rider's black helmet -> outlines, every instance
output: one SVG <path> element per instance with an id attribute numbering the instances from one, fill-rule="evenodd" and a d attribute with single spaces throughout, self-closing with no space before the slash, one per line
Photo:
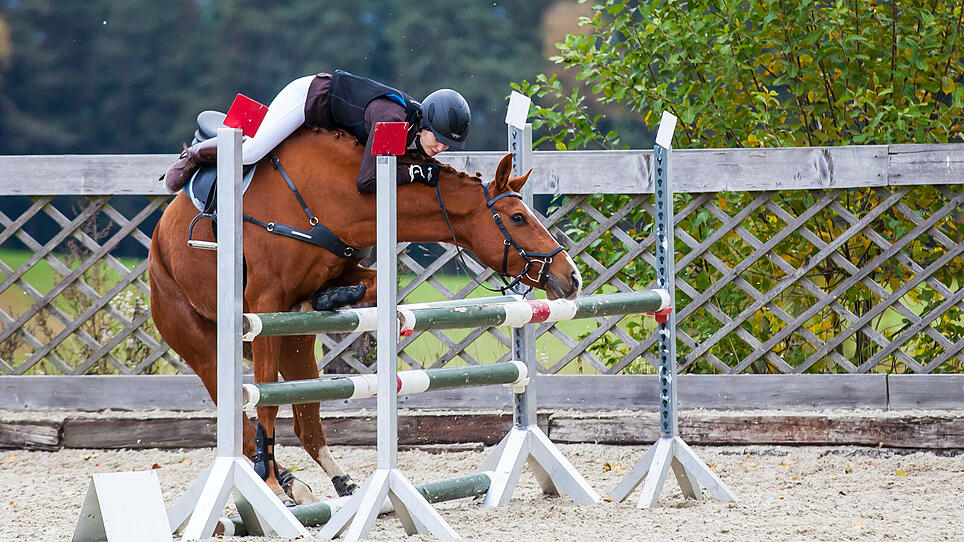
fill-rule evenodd
<path id="1" fill-rule="evenodd" d="M 460 150 L 464 148 L 471 122 L 471 112 L 468 104 L 461 94 L 451 89 L 440 89 L 428 95 L 421 104 L 422 116 L 422 127 L 430 129 L 438 141 L 453 149 Z"/>

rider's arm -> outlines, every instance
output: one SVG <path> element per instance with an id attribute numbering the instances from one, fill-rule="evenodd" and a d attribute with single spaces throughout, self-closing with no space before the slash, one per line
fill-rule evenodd
<path id="1" fill-rule="evenodd" d="M 405 109 L 396 102 L 388 98 L 381 97 L 373 100 L 367 107 L 365 113 L 365 127 L 369 134 L 360 166 L 356 183 L 358 190 L 363 193 L 374 193 L 376 189 L 376 157 L 371 154 L 375 123 L 381 122 L 405 122 Z M 407 184 L 412 180 L 407 166 L 399 165 L 397 169 L 397 185 Z"/>

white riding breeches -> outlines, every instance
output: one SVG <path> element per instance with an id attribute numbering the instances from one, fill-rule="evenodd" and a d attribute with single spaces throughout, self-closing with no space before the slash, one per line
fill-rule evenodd
<path id="1" fill-rule="evenodd" d="M 301 126 L 305 123 L 305 107 L 308 89 L 311 82 L 316 76 L 311 75 L 296 79 L 283 88 L 272 101 L 264 118 L 255 136 L 244 140 L 242 144 L 242 160 L 245 165 L 253 164 L 261 159 Z"/>

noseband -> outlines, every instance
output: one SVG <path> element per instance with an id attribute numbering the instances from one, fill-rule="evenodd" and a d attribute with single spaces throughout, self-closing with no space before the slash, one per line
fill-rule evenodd
<path id="1" fill-rule="evenodd" d="M 536 283 L 544 289 L 544 284 L 548 276 L 549 267 L 553 256 L 564 250 L 561 244 L 549 252 L 535 252 L 524 249 L 511 235 L 506 228 L 500 216 L 494 207 L 495 203 L 506 197 L 515 197 L 522 200 L 522 195 L 517 192 L 505 192 L 494 197 L 490 197 L 489 188 L 490 181 L 483 181 L 481 184 L 486 202 L 494 220 L 504 237 L 504 253 L 502 265 L 498 275 L 504 286 L 497 289 L 492 289 L 476 281 L 478 285 L 492 292 L 498 291 L 504 294 L 508 291 L 518 294 L 525 295 L 532 291 L 533 287 L 529 286 L 524 292 L 519 292 L 519 285 L 524 277 Z M 435 189 L 437 197 L 443 216 L 451 234 L 464 268 L 468 269 L 447 214 L 440 189 L 440 183 L 435 183 Z M 514 277 L 508 273 L 507 268 L 510 247 L 516 250 L 525 263 L 519 274 Z M 536 277 L 531 277 L 529 273 L 533 266 L 539 264 L 539 269 Z"/>

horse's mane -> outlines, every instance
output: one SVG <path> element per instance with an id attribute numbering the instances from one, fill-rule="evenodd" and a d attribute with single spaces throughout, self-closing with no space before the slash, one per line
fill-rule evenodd
<path id="1" fill-rule="evenodd" d="M 450 165 L 441 162 L 417 150 L 407 150 L 405 154 L 399 157 L 399 160 L 416 163 L 431 163 L 439 165 L 442 171 L 463 178 L 468 178 L 476 180 L 481 183 L 481 172 L 477 172 L 474 176 L 456 169 Z M 352 142 L 356 146 L 364 146 L 354 136 L 342 128 L 328 129 L 318 127 L 314 127 L 310 130 L 316 135 L 323 135 L 337 139 L 345 139 Z"/>

